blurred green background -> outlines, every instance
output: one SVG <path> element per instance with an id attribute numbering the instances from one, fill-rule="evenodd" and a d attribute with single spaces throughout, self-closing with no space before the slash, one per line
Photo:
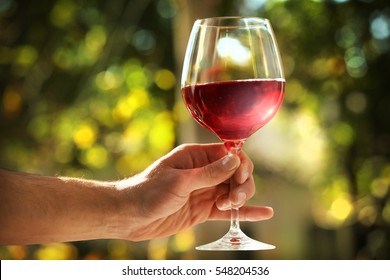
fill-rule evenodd
<path id="1" fill-rule="evenodd" d="M 251 203 L 270 205 L 276 210 L 273 220 L 256 223 L 243 223 L 242 227 L 249 235 L 277 246 L 276 250 L 260 252 L 197 252 L 194 245 L 214 240 L 227 230 L 228 222 L 209 222 L 171 237 L 142 242 L 103 240 L 28 246 L 0 246 L 0 259 L 230 259 L 235 258 L 260 259 L 390 259 L 390 95 L 388 89 L 390 74 L 390 3 L 386 0 L 192 0 L 118 0 L 108 1 L 44 0 L 40 1 L 0 0 L 0 167 L 9 169 L 42 174 L 113 180 L 135 174 L 180 143 L 219 141 L 194 122 L 185 109 L 178 90 L 182 61 L 190 30 L 195 19 L 223 15 L 246 15 L 266 17 L 271 19 L 281 52 L 287 81 L 285 100 L 277 116 L 264 128 L 249 139 L 244 149 L 254 161 L 257 192 Z"/>

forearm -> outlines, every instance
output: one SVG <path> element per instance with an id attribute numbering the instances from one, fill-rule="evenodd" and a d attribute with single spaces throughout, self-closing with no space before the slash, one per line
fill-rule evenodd
<path id="1" fill-rule="evenodd" d="M 80 240 L 106 238 L 116 238 L 120 236 L 119 221 L 121 214 L 117 200 L 119 195 L 114 183 L 65 178 L 38 176 L 11 172 L 0 170 L 0 244 L 28 244 Z"/>

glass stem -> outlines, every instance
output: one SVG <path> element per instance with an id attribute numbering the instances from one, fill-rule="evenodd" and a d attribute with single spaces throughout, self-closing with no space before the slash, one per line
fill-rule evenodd
<path id="1" fill-rule="evenodd" d="M 241 230 L 240 231 L 239 214 L 239 208 L 234 206 L 235 205 L 231 205 L 231 220 L 230 227 L 229 231 L 230 235 L 237 235 Z M 243 143 L 239 142 L 240 143 L 234 143 L 233 145 L 229 145 L 228 150 L 228 154 L 234 154 L 238 155 L 240 153 L 241 147 Z M 232 177 L 230 180 L 230 189 L 232 190 L 235 186 L 236 183 Z"/>
<path id="2" fill-rule="evenodd" d="M 231 218 L 230 231 L 232 234 L 236 233 L 240 231 L 239 216 L 239 210 L 238 208 L 232 207 L 231 210 Z"/>

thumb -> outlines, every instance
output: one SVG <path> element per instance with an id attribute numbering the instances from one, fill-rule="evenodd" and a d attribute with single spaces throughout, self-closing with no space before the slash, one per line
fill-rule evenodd
<path id="1" fill-rule="evenodd" d="M 240 164 L 240 158 L 236 155 L 227 155 L 222 158 L 205 166 L 198 168 L 194 169 L 192 180 L 191 186 L 192 190 L 195 190 L 220 184 L 228 179 L 233 175 L 234 171 L 238 168 Z"/>

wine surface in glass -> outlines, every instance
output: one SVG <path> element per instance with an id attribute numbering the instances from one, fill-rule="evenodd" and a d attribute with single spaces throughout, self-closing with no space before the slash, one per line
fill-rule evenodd
<path id="1" fill-rule="evenodd" d="M 227 81 L 190 85 L 182 88 L 182 93 L 185 104 L 192 115 L 201 125 L 209 129 L 225 142 L 241 140 L 245 141 L 247 138 L 271 120 L 278 110 L 283 100 L 284 94 L 285 83 L 284 79 L 250 79 L 246 80 L 239 80 Z"/>

